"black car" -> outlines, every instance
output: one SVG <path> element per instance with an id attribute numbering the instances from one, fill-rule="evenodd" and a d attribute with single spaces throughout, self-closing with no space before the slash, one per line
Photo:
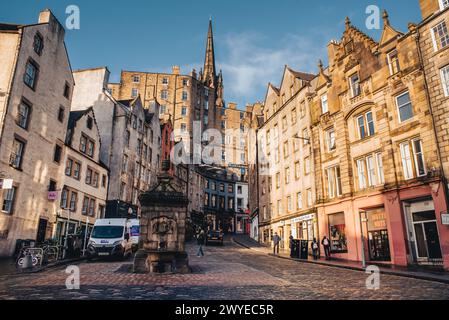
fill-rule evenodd
<path id="1" fill-rule="evenodd" d="M 222 246 L 223 244 L 223 233 L 219 231 L 212 230 L 207 232 L 206 241 L 206 245 L 208 245 L 213 242 L 217 243 Z"/>

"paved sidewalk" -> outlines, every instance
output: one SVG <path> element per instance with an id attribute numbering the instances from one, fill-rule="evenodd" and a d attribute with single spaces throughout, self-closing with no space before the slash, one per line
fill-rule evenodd
<path id="1" fill-rule="evenodd" d="M 365 272 L 366 270 L 362 267 L 361 263 L 343 260 L 334 260 L 328 261 L 322 258 L 316 261 L 309 257 L 309 260 L 304 260 L 292 258 L 291 259 L 289 250 L 280 250 L 279 255 L 274 255 L 272 248 L 261 244 L 247 236 L 243 235 L 234 235 L 232 239 L 234 242 L 248 249 L 264 253 L 271 256 L 281 259 L 285 259 L 305 263 L 348 269 L 361 271 Z M 386 274 L 412 278 L 439 282 L 449 284 L 449 272 L 437 271 L 432 272 L 425 270 L 414 270 L 404 267 L 396 267 L 398 266 L 386 267 L 378 266 L 380 270 L 381 274 Z"/>

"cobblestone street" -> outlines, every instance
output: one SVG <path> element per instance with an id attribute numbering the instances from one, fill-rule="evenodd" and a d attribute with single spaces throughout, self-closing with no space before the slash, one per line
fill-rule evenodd
<path id="1" fill-rule="evenodd" d="M 211 299 L 215 300 L 226 299 L 389 299 L 449 299 L 449 285 L 435 282 L 385 275 L 381 275 L 381 288 L 377 290 L 368 290 L 365 286 L 367 275 L 362 272 L 296 262 L 277 258 L 243 248 L 227 240 L 224 247 L 207 247 L 203 259 L 195 256 L 195 246 L 189 245 L 190 261 L 194 273 L 186 275 L 146 275 L 129 273 L 132 261 L 118 262 L 102 262 L 80 263 L 81 283 L 81 290 L 66 290 L 65 285 L 66 274 L 64 268 L 56 268 L 33 274 L 0 277 L 0 299 L 131 299 L 135 300 L 152 299 Z"/>

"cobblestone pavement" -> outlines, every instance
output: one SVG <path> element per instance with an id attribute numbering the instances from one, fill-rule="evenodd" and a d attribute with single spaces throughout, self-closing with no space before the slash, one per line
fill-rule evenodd
<path id="1" fill-rule="evenodd" d="M 380 275 L 380 290 L 367 290 L 365 283 L 368 275 L 362 272 L 284 260 L 246 249 L 228 241 L 224 247 L 207 247 L 203 259 L 195 256 L 195 246 L 189 244 L 190 263 L 194 273 L 185 275 L 161 275 L 133 274 L 129 272 L 132 261 L 118 262 L 100 262 L 80 263 L 81 290 L 67 290 L 65 286 L 66 275 L 64 267 L 50 269 L 40 273 L 0 277 L 0 299 L 125 299 L 142 300 L 179 299 L 186 300 L 201 299 L 224 300 L 230 299 L 257 300 L 271 299 L 275 300 L 288 299 L 409 299 L 449 299 L 449 285 L 435 282 L 385 275 Z"/>

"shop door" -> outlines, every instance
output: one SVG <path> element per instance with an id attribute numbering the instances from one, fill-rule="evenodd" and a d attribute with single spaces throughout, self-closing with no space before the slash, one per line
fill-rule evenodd
<path id="1" fill-rule="evenodd" d="M 38 230 L 36 240 L 37 243 L 41 243 L 45 241 L 47 225 L 47 220 L 43 219 L 39 219 Z"/>
<path id="2" fill-rule="evenodd" d="M 389 261 L 391 260 L 389 248 L 388 231 L 386 230 L 381 230 L 379 231 L 372 231 L 368 233 L 369 247 L 369 253 L 371 261 Z"/>
<path id="3" fill-rule="evenodd" d="M 427 222 L 429 223 L 424 223 L 424 228 L 426 239 L 428 250 L 429 259 L 441 259 L 442 257 L 438 233 L 437 226 L 436 222 Z"/>
<path id="4" fill-rule="evenodd" d="M 417 212 L 413 213 L 413 221 L 415 236 L 415 241 L 417 252 L 418 258 L 421 260 L 425 259 L 430 260 L 438 260 L 442 259 L 442 256 L 438 232 L 436 221 L 435 212 L 433 211 L 426 211 L 422 212 Z"/>

